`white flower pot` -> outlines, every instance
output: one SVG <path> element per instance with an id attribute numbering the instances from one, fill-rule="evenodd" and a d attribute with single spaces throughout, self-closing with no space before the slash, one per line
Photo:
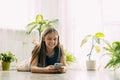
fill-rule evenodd
<path id="1" fill-rule="evenodd" d="M 92 70 L 96 70 L 96 61 L 94 60 L 90 60 L 86 61 L 86 66 L 87 70 L 90 70 L 88 71 Z"/>

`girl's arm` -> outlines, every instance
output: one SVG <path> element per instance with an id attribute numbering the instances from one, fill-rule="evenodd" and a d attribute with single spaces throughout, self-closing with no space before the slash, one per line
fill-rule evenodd
<path id="1" fill-rule="evenodd" d="M 36 73 L 50 73 L 61 72 L 57 69 L 52 65 L 46 67 L 42 67 L 32 66 L 31 68 L 31 72 Z"/>
<path id="2" fill-rule="evenodd" d="M 65 66 L 67 66 L 66 62 L 66 58 L 67 57 L 63 56 L 61 58 L 62 67 L 60 68 L 56 68 L 52 65 L 50 65 L 46 67 L 37 67 L 37 62 L 36 64 L 37 60 L 38 59 L 34 59 L 33 63 L 31 63 L 30 67 L 31 65 L 30 69 L 31 67 L 31 72 L 36 73 L 54 73 L 58 72 L 62 73 L 67 71 L 67 67 Z"/>
<path id="3" fill-rule="evenodd" d="M 67 69 L 66 56 L 64 54 L 63 56 L 62 54 L 60 63 L 62 63 L 62 66 L 59 70 L 59 72 L 66 72 L 67 70 Z"/>
<path id="4" fill-rule="evenodd" d="M 59 69 L 57 69 L 52 65 L 45 67 L 39 67 L 37 66 L 38 58 L 37 56 L 31 63 L 30 66 L 31 72 L 36 73 L 49 73 L 60 72 Z"/>

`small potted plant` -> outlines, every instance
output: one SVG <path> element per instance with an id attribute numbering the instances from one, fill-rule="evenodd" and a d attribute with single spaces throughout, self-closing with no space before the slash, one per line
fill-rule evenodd
<path id="1" fill-rule="evenodd" d="M 106 47 L 103 48 L 107 51 L 106 53 L 110 58 L 110 59 L 105 66 L 105 68 L 112 68 L 114 70 L 118 69 L 119 67 L 120 69 L 120 41 L 116 41 L 112 42 L 112 44 L 108 43 Z"/>
<path id="2" fill-rule="evenodd" d="M 51 25 L 56 25 L 54 24 L 58 23 L 58 19 L 51 20 L 49 21 L 50 20 L 45 20 L 42 14 L 38 14 L 38 16 L 37 14 L 34 22 L 32 22 L 28 23 L 27 26 L 24 27 L 27 29 L 27 34 L 30 34 L 33 30 L 37 30 L 39 33 L 39 39 L 41 36 L 41 32 L 47 27 L 51 27 Z"/>
<path id="3" fill-rule="evenodd" d="M 16 59 L 15 55 L 12 55 L 14 54 L 10 51 L 6 52 L 0 53 L 0 58 L 2 65 L 2 70 L 10 70 L 10 63 L 16 61 L 17 63 L 17 57 Z"/>
<path id="4" fill-rule="evenodd" d="M 76 61 L 76 57 L 70 52 L 66 49 L 64 51 L 66 55 L 66 62 L 69 66 L 70 65 L 74 62 Z"/>
<path id="5" fill-rule="evenodd" d="M 82 47 L 86 42 L 87 44 L 88 40 L 91 40 L 90 43 L 91 44 L 90 47 L 91 45 L 90 50 L 87 55 L 88 57 L 88 61 L 87 59 L 86 63 L 87 70 L 95 70 L 96 68 L 96 61 L 92 59 L 91 58 L 91 57 L 93 53 L 94 48 L 97 54 L 98 52 L 99 54 L 100 50 L 101 50 L 99 45 L 100 45 L 102 39 L 103 41 L 103 39 L 105 35 L 101 32 L 98 32 L 93 35 L 89 34 L 91 35 L 86 35 L 82 41 L 81 42 L 80 47 Z"/>

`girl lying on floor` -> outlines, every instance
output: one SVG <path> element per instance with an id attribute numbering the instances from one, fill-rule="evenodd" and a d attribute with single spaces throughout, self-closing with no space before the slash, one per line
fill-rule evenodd
<path id="1" fill-rule="evenodd" d="M 56 29 L 52 28 L 47 28 L 43 33 L 41 39 L 39 43 L 37 43 L 32 52 L 32 55 L 30 59 L 23 62 L 18 65 L 17 68 L 18 71 L 30 71 L 34 73 L 54 73 L 58 72 L 62 73 L 67 71 L 66 65 L 67 67 L 66 60 L 66 59 L 64 51 L 60 43 L 59 39 L 59 35 Z"/>

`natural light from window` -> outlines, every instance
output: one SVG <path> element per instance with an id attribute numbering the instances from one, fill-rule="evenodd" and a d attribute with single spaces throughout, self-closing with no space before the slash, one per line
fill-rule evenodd
<path id="1" fill-rule="evenodd" d="M 0 27 L 7 28 L 19 28 L 17 29 L 22 28 L 28 23 L 29 20 L 30 22 L 31 17 L 30 16 L 35 12 L 32 13 L 31 9 L 32 9 L 33 6 L 31 6 L 34 5 L 34 3 L 32 3 L 32 5 L 31 4 L 31 0 L 0 0 Z"/>

